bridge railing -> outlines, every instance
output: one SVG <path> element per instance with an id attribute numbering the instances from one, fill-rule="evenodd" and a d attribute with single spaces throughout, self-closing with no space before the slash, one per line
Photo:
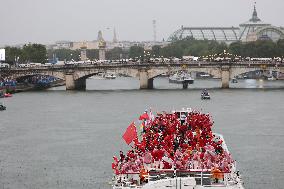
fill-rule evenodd
<path id="1" fill-rule="evenodd" d="M 266 67 L 284 67 L 284 63 L 274 62 L 267 62 L 253 61 L 231 62 L 216 62 L 194 61 L 181 61 L 177 62 L 173 61 L 171 62 L 164 62 L 160 63 L 152 62 L 138 62 L 116 63 L 111 63 L 91 64 L 65 65 L 61 65 L 43 66 L 31 67 L 27 68 L 27 67 L 22 68 L 18 67 L 13 67 L 2 69 L 0 69 L 0 72 L 19 71 L 37 71 L 56 70 L 69 69 L 73 70 L 78 69 L 103 68 L 102 69 L 112 68 L 127 67 L 164 67 L 164 66 L 168 67 L 172 66 L 173 67 L 183 67 L 181 66 L 190 67 L 214 66 L 219 67 L 225 66 L 248 67 L 259 67 L 263 69 Z"/>

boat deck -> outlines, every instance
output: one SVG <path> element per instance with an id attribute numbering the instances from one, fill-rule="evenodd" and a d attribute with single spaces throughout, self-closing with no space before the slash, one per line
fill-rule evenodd
<path id="1" fill-rule="evenodd" d="M 225 189 L 244 189 L 244 188 L 241 182 L 227 185 L 221 184 L 201 185 L 197 184 L 195 178 L 193 177 L 179 177 L 175 178 L 169 178 L 156 181 L 153 181 L 141 186 L 134 185 L 122 186 L 117 186 L 119 187 L 114 186 L 113 189 L 170 189 L 168 188 L 177 189 Z"/>

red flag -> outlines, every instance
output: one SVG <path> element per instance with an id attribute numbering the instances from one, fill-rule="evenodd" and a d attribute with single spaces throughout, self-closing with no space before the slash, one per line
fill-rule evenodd
<path id="1" fill-rule="evenodd" d="M 137 135 L 136 127 L 133 121 L 128 127 L 122 137 L 128 145 L 137 137 Z"/>
<path id="2" fill-rule="evenodd" d="M 143 119 L 149 120 L 149 117 L 147 113 L 146 112 L 142 114 L 139 118 L 139 120 L 145 120 Z"/>

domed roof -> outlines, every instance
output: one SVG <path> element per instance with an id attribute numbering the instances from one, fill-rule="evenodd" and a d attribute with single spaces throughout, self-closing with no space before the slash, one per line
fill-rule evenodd
<path id="1" fill-rule="evenodd" d="M 271 24 L 266 23 L 260 20 L 262 19 L 258 18 L 257 13 L 256 7 L 254 4 L 254 10 L 252 16 L 252 18 L 248 21 L 244 23 L 240 24 L 240 27 L 251 26 L 270 26 Z"/>

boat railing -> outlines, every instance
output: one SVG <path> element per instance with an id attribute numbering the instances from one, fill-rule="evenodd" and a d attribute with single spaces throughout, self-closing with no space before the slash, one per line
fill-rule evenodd
<path id="1" fill-rule="evenodd" d="M 145 181 L 146 183 L 166 179 L 171 179 L 176 177 L 183 178 L 190 177 L 195 179 L 197 185 L 206 186 L 226 186 L 233 185 L 239 182 L 242 182 L 237 172 L 234 171 L 228 172 L 217 170 L 219 171 L 215 172 L 210 169 L 195 169 L 185 170 L 163 169 L 157 169 L 155 170 L 151 170 L 150 169 L 149 174 L 146 178 L 145 176 Z M 132 173 L 127 173 L 119 175 L 119 185 L 126 186 L 134 185 L 138 186 L 142 184 L 144 184 L 140 182 L 140 173 L 138 172 L 130 172 Z"/>

